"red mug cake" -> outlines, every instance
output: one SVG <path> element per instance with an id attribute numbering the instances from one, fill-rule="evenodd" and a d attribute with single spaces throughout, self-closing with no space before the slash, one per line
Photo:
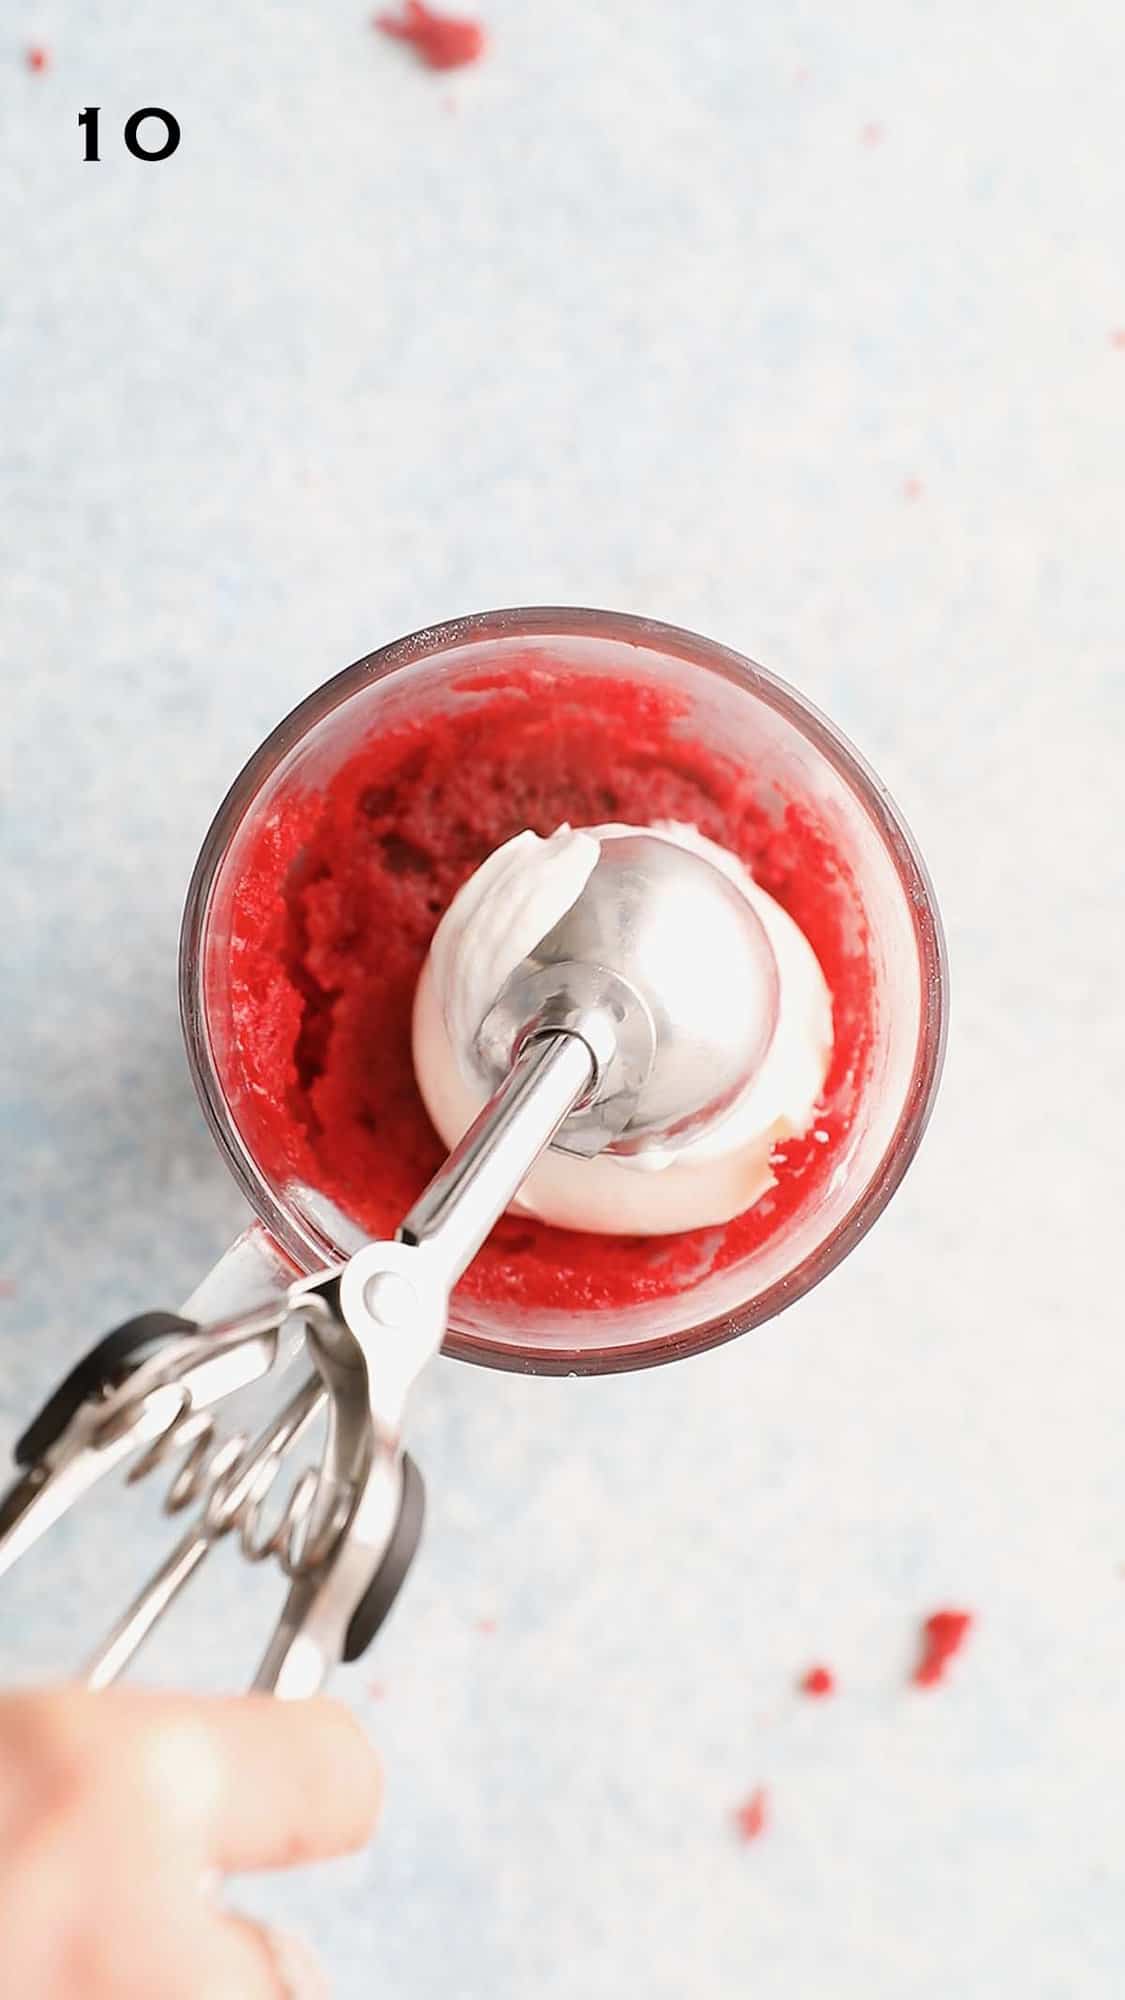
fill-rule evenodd
<path id="1" fill-rule="evenodd" d="M 499 1222 L 454 1294 L 450 1345 L 520 1365 L 627 1365 L 723 1338 L 805 1288 L 866 1226 L 913 1152 L 936 1081 L 944 1014 L 940 932 L 920 865 L 893 807 L 851 751 L 791 690 L 693 636 L 600 613 L 505 613 L 419 635 L 332 682 L 276 731 L 228 798 L 196 874 L 185 927 L 186 1020 L 205 1103 L 268 1225 L 302 1263 L 393 1231 L 448 1151 L 430 1119 L 414 1070 L 411 1017 L 434 932 L 455 896 L 490 854 L 520 833 L 617 826 L 684 828 L 726 851 L 811 946 L 830 1000 L 830 1029 L 816 1104 L 771 1143 L 765 1185 L 747 1207 L 717 1223 L 657 1233 L 568 1228 L 514 1209 Z"/>

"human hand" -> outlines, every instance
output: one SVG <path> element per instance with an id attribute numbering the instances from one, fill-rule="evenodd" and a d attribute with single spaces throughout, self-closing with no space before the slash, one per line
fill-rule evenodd
<path id="1" fill-rule="evenodd" d="M 324 1990 L 301 1950 L 223 1909 L 209 1893 L 213 1873 L 283 1867 L 356 1849 L 368 1839 L 377 1815 L 380 1786 L 376 1755 L 348 1710 L 327 1700 L 284 1702 L 271 1697 L 199 1698 L 65 1688 L 0 1696 L 0 1937 L 3 1941 L 3 1990 L 20 2000 L 299 2000 Z"/>

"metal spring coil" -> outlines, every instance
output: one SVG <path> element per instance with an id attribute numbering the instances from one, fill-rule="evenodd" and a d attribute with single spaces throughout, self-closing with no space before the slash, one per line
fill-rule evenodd
<path id="1" fill-rule="evenodd" d="M 220 1439 L 212 1416 L 187 1404 L 129 1470 L 126 1483 L 136 1484 L 180 1452 L 185 1455 L 173 1475 L 163 1501 L 163 1512 L 173 1516 L 195 1505 L 202 1505 L 201 1528 L 212 1539 L 236 1530 L 242 1554 L 254 1564 L 275 1557 L 286 1576 L 295 1581 L 306 1576 L 333 1553 L 347 1524 L 352 1496 L 343 1493 L 323 1508 L 317 1505 L 322 1476 L 319 1467 L 307 1466 L 297 1479 L 272 1527 L 267 1520 L 274 1489 L 282 1472 L 286 1454 L 322 1403 L 324 1393 L 319 1384 L 307 1384 L 253 1448 L 245 1431 Z"/>

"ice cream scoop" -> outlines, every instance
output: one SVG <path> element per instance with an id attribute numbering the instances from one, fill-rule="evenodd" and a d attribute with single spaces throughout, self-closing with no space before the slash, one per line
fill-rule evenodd
<path id="1" fill-rule="evenodd" d="M 447 1165 L 407 1219 L 407 1231 L 429 1228 L 460 1157 L 497 1144 L 494 1121 L 513 1073 L 536 1062 L 544 1129 L 529 1104 L 525 1134 L 534 1147 L 521 1158 L 512 1141 L 498 1144 L 513 1159 L 507 1206 L 545 1149 L 584 1156 L 577 1172 L 593 1176 L 599 1153 L 641 1163 L 645 1156 L 704 1137 L 724 1120 L 760 1072 L 773 1042 L 778 1016 L 778 969 L 770 938 L 750 902 L 711 859 L 679 841 L 624 827 L 579 834 L 565 827 L 545 842 L 523 834 L 489 857 L 442 920 L 418 995 L 415 1019 L 416 1064 L 424 1095 L 432 1102 L 417 1052 L 431 1042 L 436 984 L 447 991 L 444 1025 L 458 1068 L 476 1087 L 450 1139 L 469 1126 Z M 455 957 L 464 976 L 449 982 L 447 958 Z M 604 1211 L 594 1228 L 622 1226 Z M 491 1099 L 472 1124 L 472 1111 Z"/>
<path id="2" fill-rule="evenodd" d="M 737 858 L 687 825 L 661 822 L 643 830 L 614 823 L 577 832 L 565 826 L 545 840 L 525 831 L 496 850 L 457 894 L 439 926 L 415 996 L 413 1035 L 415 1074 L 432 1121 L 447 1145 L 455 1143 L 492 1091 L 526 1020 L 555 990 L 564 964 L 572 991 L 594 1000 L 609 968 L 631 988 L 661 1053 L 635 1103 L 619 1096 L 573 1112 L 514 1200 L 516 1208 L 564 1226 L 599 1233 L 663 1234 L 725 1222 L 749 1208 L 773 1183 L 772 1155 L 778 1143 L 812 1125 L 832 1048 L 832 999 L 813 950 L 798 927 Z M 624 1019 L 617 1029 L 619 1073 L 625 1070 L 641 1031 Z"/>
<path id="3" fill-rule="evenodd" d="M 552 1031 L 571 1032 L 586 1041 L 598 1070 L 592 1091 L 566 1119 L 553 1144 L 586 1157 L 605 1150 L 628 1155 L 700 1136 L 721 1120 L 761 1067 L 778 1023 L 778 972 L 762 922 L 729 880 L 704 856 L 649 833 L 624 829 L 604 841 L 566 828 L 542 846 L 547 868 L 552 848 L 577 848 L 584 881 L 579 893 L 514 966 L 458 1054 L 488 1092 L 495 1089 L 526 1039 Z M 468 997 L 479 1006 L 488 992 L 474 981 Z M 509 950 L 518 925 L 508 928 Z"/>

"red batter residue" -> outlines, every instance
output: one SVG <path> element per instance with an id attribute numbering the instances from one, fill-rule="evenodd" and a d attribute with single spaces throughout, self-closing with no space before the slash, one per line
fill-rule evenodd
<path id="1" fill-rule="evenodd" d="M 830 1668 L 823 1665 L 816 1665 L 809 1668 L 801 1678 L 800 1685 L 801 1691 L 812 1697 L 823 1698 L 833 1693 L 837 1687 L 835 1677 Z"/>
<path id="2" fill-rule="evenodd" d="M 46 48 L 38 46 L 33 46 L 27 50 L 25 59 L 28 68 L 36 72 L 40 72 L 48 68 L 49 58 Z"/>
<path id="3" fill-rule="evenodd" d="M 973 1615 L 966 1611 L 942 1608 L 923 1621 L 921 1654 L 912 1676 L 915 1686 L 931 1686 L 943 1680 L 949 1662 L 962 1647 L 973 1624 Z"/>
<path id="4" fill-rule="evenodd" d="M 815 1131 L 775 1152 L 776 1187 L 726 1227 L 654 1238 L 569 1232 L 513 1213 L 504 1217 L 460 1284 L 462 1298 L 529 1309 L 613 1309 L 680 1293 L 707 1273 L 740 1262 L 819 1197 L 847 1147 L 872 1043 L 871 986 L 863 912 L 855 887 L 812 807 L 761 803 L 753 770 L 683 734 L 677 696 L 629 681 L 544 670 L 540 656 L 528 653 L 487 678 L 477 675 L 446 714 L 422 722 L 402 721 L 358 744 L 321 793 L 295 793 L 256 830 L 231 911 L 230 983 L 234 1030 L 224 1085 L 248 1147 L 273 1179 L 296 1178 L 318 1189 L 374 1236 L 390 1234 L 445 1157 L 414 1084 L 410 1018 L 415 987 L 436 924 L 455 893 L 490 851 L 526 826 L 545 836 L 564 823 L 686 821 L 739 855 L 806 932 L 834 995 L 834 1049 Z"/>
<path id="5" fill-rule="evenodd" d="M 739 1838 L 747 1844 L 755 1840 L 766 1830 L 769 1814 L 769 1796 L 765 1787 L 758 1787 L 734 1813 L 734 1820 Z"/>
<path id="6" fill-rule="evenodd" d="M 434 69 L 447 70 L 469 65 L 480 59 L 486 44 L 485 31 L 480 23 L 472 19 L 452 17 L 433 11 L 420 0 L 404 0 L 402 15 L 381 14 L 375 18 L 375 26 L 387 35 L 410 42 L 424 61 Z"/>

